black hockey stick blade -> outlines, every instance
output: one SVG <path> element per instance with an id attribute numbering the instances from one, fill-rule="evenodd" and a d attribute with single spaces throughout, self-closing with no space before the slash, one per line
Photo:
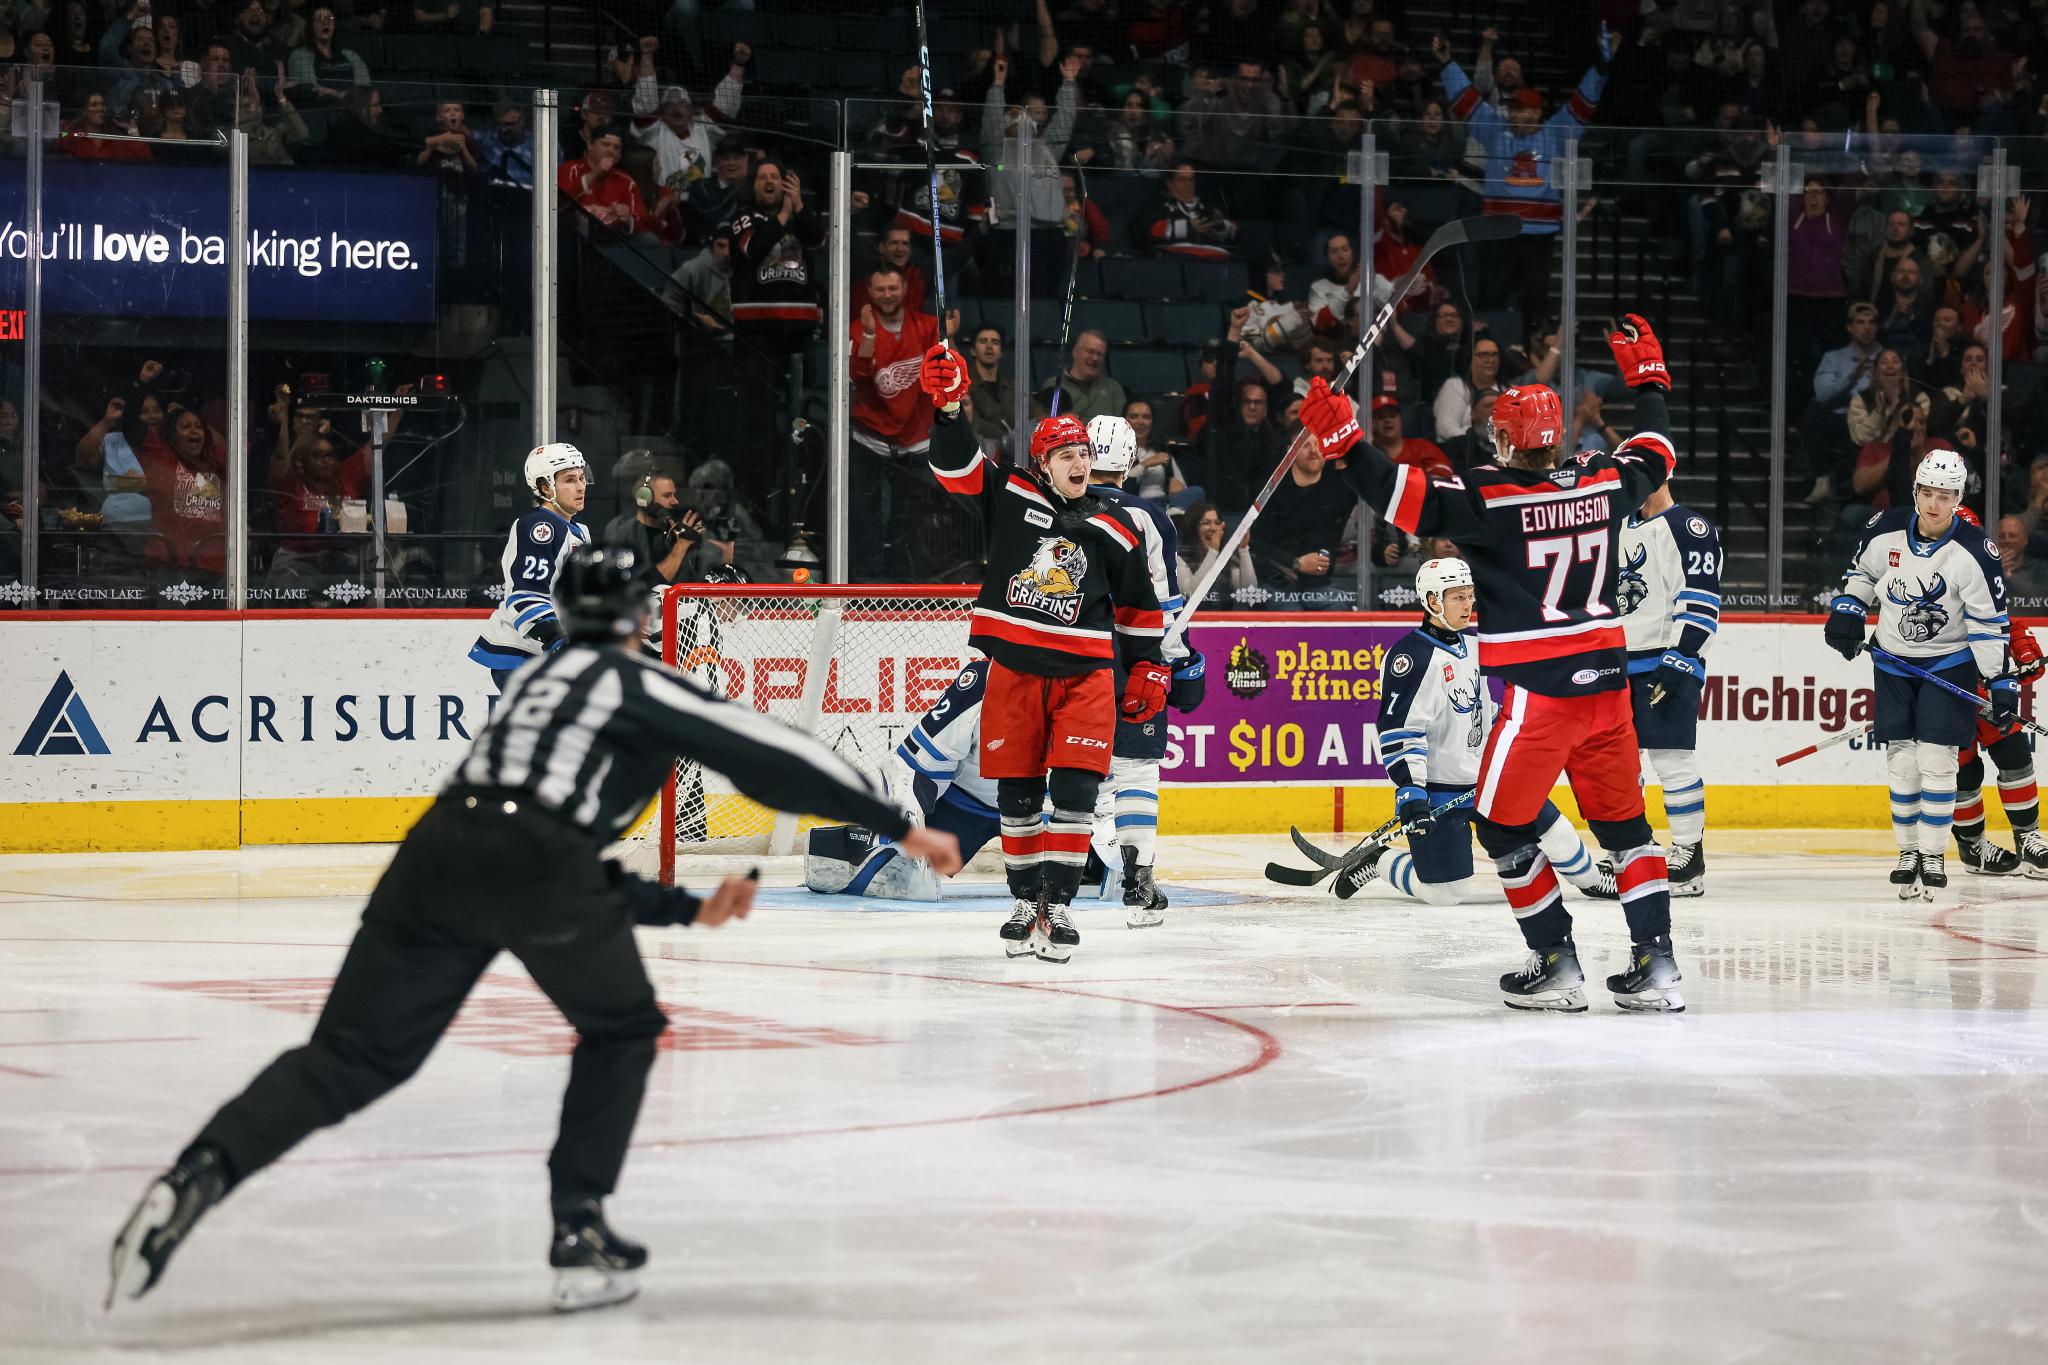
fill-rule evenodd
<path id="1" fill-rule="evenodd" d="M 1442 225 L 1425 242 L 1425 256 L 1461 244 L 1482 243 L 1505 240 L 1519 235 L 1522 229 L 1522 221 L 1518 216 L 1505 214 L 1488 214 L 1453 220 Z"/>
<path id="2" fill-rule="evenodd" d="M 1309 840 L 1299 831 L 1298 827 L 1290 826 L 1289 835 L 1296 848 L 1313 863 L 1325 869 L 1334 869 L 1342 864 L 1345 855 L 1332 855 Z"/>
<path id="3" fill-rule="evenodd" d="M 1313 869 L 1294 868 L 1275 862 L 1269 862 L 1264 870 L 1267 879 L 1279 884 L 1298 887 L 1312 887 L 1318 885 L 1337 868 L 1331 867 L 1320 867 Z"/>

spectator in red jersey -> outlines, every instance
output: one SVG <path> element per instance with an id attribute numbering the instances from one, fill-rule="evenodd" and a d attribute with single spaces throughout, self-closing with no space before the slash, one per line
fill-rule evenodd
<path id="1" fill-rule="evenodd" d="M 316 430 L 299 438 L 292 446 L 286 468 L 274 478 L 273 488 L 279 498 L 277 513 L 278 530 L 292 536 L 310 537 L 320 533 L 323 512 L 338 521 L 344 501 L 366 499 L 370 478 L 368 447 L 358 448 L 344 459 L 333 436 Z M 289 540 L 282 543 L 282 548 L 298 555 L 318 554 L 323 547 L 319 541 Z"/>
<path id="2" fill-rule="evenodd" d="M 558 188 L 582 206 L 597 222 L 625 235 L 643 236 L 652 242 L 656 229 L 635 181 L 618 167 L 623 145 L 617 132 L 602 131 L 593 139 L 584 158 L 565 162 L 558 173 Z"/>
<path id="3" fill-rule="evenodd" d="M 938 343 L 937 321 L 929 314 L 907 308 L 903 273 L 886 262 L 872 270 L 866 283 L 868 299 L 851 329 L 853 348 L 849 371 L 853 386 L 849 485 L 853 491 L 851 559 L 855 577 L 861 581 L 910 581 L 916 504 L 909 491 L 929 446 L 934 409 L 917 382 L 923 355 Z M 949 335 L 958 327 L 956 314 L 949 317 Z"/>
<path id="4" fill-rule="evenodd" d="M 145 446 L 140 453 L 160 538 L 149 542 L 148 557 L 208 573 L 221 573 L 225 563 L 226 440 L 209 428 L 195 410 L 173 405 L 166 412 L 169 448 Z"/>
<path id="5" fill-rule="evenodd" d="M 1368 83 L 1379 88 L 1391 88 L 1397 80 L 1403 50 L 1397 40 L 1393 20 L 1376 14 L 1370 22 L 1365 47 L 1352 55 L 1349 61 L 1349 71 L 1354 82 L 1362 87 Z"/>
<path id="6" fill-rule="evenodd" d="M 913 234 L 907 226 L 896 224 L 884 229 L 876 248 L 875 270 L 890 268 L 900 273 L 903 289 L 903 305 L 909 312 L 928 313 L 929 287 L 925 273 L 913 259 Z M 855 280 L 850 307 L 856 315 L 871 302 L 868 293 L 868 275 Z"/>
<path id="7" fill-rule="evenodd" d="M 147 162 L 153 159 L 149 145 L 139 143 L 108 140 L 109 135 L 122 136 L 126 131 L 109 120 L 106 96 L 94 92 L 87 98 L 82 114 L 58 137 L 58 150 L 69 155 L 89 160 L 128 162 Z"/>
<path id="8" fill-rule="evenodd" d="M 1396 396 L 1383 394 L 1373 399 L 1371 407 L 1372 442 L 1397 463 L 1417 466 L 1433 477 L 1453 477 L 1456 471 L 1444 450 L 1432 442 L 1421 438 L 1406 438 L 1403 433 L 1401 402 Z"/>
<path id="9" fill-rule="evenodd" d="M 2013 121 L 2010 107 L 2017 88 L 2027 81 L 2024 62 L 1996 48 L 1982 11 L 1975 6 L 1962 7 L 1954 41 L 1938 36 L 1929 25 L 1926 0 L 1912 0 L 1909 11 L 1913 36 L 1930 65 L 1927 92 L 1951 127 L 1968 124 L 1980 130 L 1997 130 Z"/>

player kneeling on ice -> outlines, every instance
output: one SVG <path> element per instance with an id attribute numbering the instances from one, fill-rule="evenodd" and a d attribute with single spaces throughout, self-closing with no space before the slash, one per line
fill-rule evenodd
<path id="1" fill-rule="evenodd" d="M 1397 642 L 1384 661 L 1379 731 L 1381 757 L 1396 788 L 1397 815 L 1408 825 L 1451 801 L 1474 792 L 1483 744 L 1495 707 L 1480 670 L 1476 635 L 1467 629 L 1474 612 L 1475 586 L 1470 566 L 1459 558 L 1440 558 L 1424 562 L 1414 584 L 1424 612 L 1423 624 Z M 1375 878 L 1385 857 L 1387 884 L 1405 896 L 1436 905 L 1470 903 L 1487 895 L 1474 875 L 1469 802 L 1443 812 L 1409 835 L 1408 850 L 1389 854 L 1386 845 L 1373 845 L 1356 865 L 1338 874 L 1337 893 L 1346 897 Z M 1615 899 L 1611 873 L 1604 879 L 1570 822 L 1547 800 L 1533 821 L 1538 846 L 1552 868 L 1591 897 Z"/>
<path id="2" fill-rule="evenodd" d="M 917 812 L 929 827 L 955 835 L 963 864 L 1000 833 L 997 784 L 979 770 L 981 719 L 990 662 L 973 658 L 899 744 L 893 755 L 900 766 L 891 770 L 889 786 L 903 810 Z M 887 837 L 853 826 L 817 826 L 808 833 L 804 872 L 806 888 L 816 893 L 930 902 L 942 899 L 940 880 L 927 863 L 907 855 Z M 1100 886 L 1100 894 L 1108 895 L 1107 869 L 1116 858 L 1114 827 L 1098 808 L 1082 887 Z"/>
<path id="3" fill-rule="evenodd" d="M 1473 806 L 1479 840 L 1492 856 L 1530 954 L 1525 967 L 1500 979 L 1503 1002 L 1512 1008 L 1584 1011 L 1583 978 L 1557 876 L 1539 841 L 1536 823 L 1559 776 L 1567 776 L 1590 830 L 1610 853 L 1633 944 L 1627 969 L 1606 979 L 1617 1006 L 1634 1012 L 1684 1009 L 1672 947 L 1666 863 L 1645 819 L 1637 741 L 1627 692 L 1625 638 L 1618 619 L 1613 549 L 1620 524 L 1667 480 L 1676 460 L 1671 442 L 1653 430 L 1638 432 L 1608 454 L 1589 454 L 1561 464 L 1566 425 L 1558 395 L 1541 384 L 1509 389 L 1497 400 L 1491 422 L 1498 463 L 1477 466 L 1458 478 L 1433 478 L 1364 442 L 1352 401 L 1317 378 L 1302 408 L 1302 421 L 1345 479 L 1383 516 L 1412 536 L 1447 536 L 1464 552 L 1478 587 L 1480 667 L 1506 684 L 1500 721 L 1488 732 Z M 1609 340 L 1623 379 L 1635 391 L 1637 419 L 1661 426 L 1669 380 L 1660 345 L 1645 319 L 1630 314 Z"/>
<path id="4" fill-rule="evenodd" d="M 1878 512 L 1867 522 L 1824 627 L 1827 643 L 1851 661 L 1863 650 L 1870 609 L 1879 607 L 1873 658 L 1876 708 L 1872 737 L 1886 746 L 1893 833 L 1900 853 L 1889 878 L 1902 900 L 1928 899 L 1947 884 L 1945 858 L 1958 785 L 1959 751 L 1975 739 L 1978 712 L 1971 701 L 1981 681 L 1988 683 L 1988 721 L 2001 732 L 2019 717 L 2019 681 L 2006 671 L 2008 622 L 2003 572 L 1996 545 L 1957 514 L 1969 472 L 1961 454 L 1937 448 L 1926 453 L 1914 474 L 1914 506 Z M 1963 696 L 1913 672 L 1915 667 L 1961 690 Z"/>
<path id="5" fill-rule="evenodd" d="M 1086 429 L 1071 415 L 1044 419 L 1031 432 L 1029 470 L 999 467 L 983 456 L 961 411 L 969 383 L 960 357 L 942 345 L 927 352 L 919 381 L 938 407 L 929 458 L 939 485 L 972 506 L 983 522 L 989 570 L 971 613 L 969 645 L 990 656 L 980 751 L 980 771 L 997 781 L 1006 872 L 1016 906 L 1000 932 L 1009 955 L 1067 962 L 1080 941 L 1067 910 L 1082 879 L 1100 784 L 1109 773 L 1117 716 L 1137 723 L 1156 717 L 1166 703 L 1172 672 L 1162 659 L 1163 615 L 1149 575 L 1141 535 L 1123 509 L 1089 492 L 1091 454 Z M 1112 679 L 1119 664 L 1127 674 L 1120 707 Z M 1049 792 L 1053 809 L 1049 821 L 1042 812 Z"/>
<path id="6" fill-rule="evenodd" d="M 1120 719 L 1115 730 L 1109 786 L 1122 870 L 1122 890 L 1129 928 L 1155 927 L 1163 924 L 1168 899 L 1155 882 L 1160 770 L 1169 741 L 1169 725 L 1163 713 L 1143 720 Z M 1087 429 L 1092 455 L 1090 493 L 1124 509 L 1140 533 L 1152 587 L 1169 622 L 1185 603 L 1180 590 L 1177 533 L 1172 521 L 1157 504 L 1123 491 L 1138 447 L 1131 424 L 1121 416 L 1101 415 L 1090 420 Z M 1184 714 L 1199 707 L 1205 691 L 1205 661 L 1186 644 L 1185 631 L 1164 640 L 1163 657 L 1174 673 L 1167 704 Z"/>
<path id="7" fill-rule="evenodd" d="M 634 924 L 714 926 L 749 912 L 755 877 L 727 877 L 708 899 L 639 879 L 599 854 L 636 821 L 680 754 L 694 756 L 762 804 L 864 822 L 949 872 L 959 865 L 952 836 L 913 826 L 860 772 L 813 738 L 710 694 L 637 656 L 646 602 L 631 550 L 581 547 L 560 566 L 552 599 L 565 644 L 519 674 L 436 802 L 411 830 L 375 889 L 308 1044 L 282 1054 L 213 1117 L 148 1191 L 114 1242 L 109 1296 L 141 1297 L 208 1209 L 315 1130 L 341 1122 L 412 1077 L 499 952 L 513 953 L 578 1034 L 550 1163 L 556 1309 L 588 1308 L 629 1298 L 647 1252 L 608 1227 L 601 1203 L 616 1187 L 665 1020 L 637 952 Z"/>

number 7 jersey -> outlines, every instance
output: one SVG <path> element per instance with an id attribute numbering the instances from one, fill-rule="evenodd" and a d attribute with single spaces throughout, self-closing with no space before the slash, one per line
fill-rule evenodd
<path id="1" fill-rule="evenodd" d="M 1487 675 L 1540 696 L 1571 697 L 1625 688 L 1626 638 L 1617 601 L 1618 532 L 1649 494 L 1667 481 L 1676 460 L 1670 441 L 1654 431 L 1643 431 L 1623 442 L 1612 454 L 1583 455 L 1545 471 L 1478 465 L 1460 478 L 1430 478 L 1419 466 L 1397 465 L 1373 445 L 1361 444 L 1338 469 L 1375 511 L 1413 536 L 1450 538 L 1472 569 L 1477 590 L 1479 664 Z M 1636 415 L 1661 422 L 1666 413 L 1664 395 L 1653 389 L 1638 389 Z"/>

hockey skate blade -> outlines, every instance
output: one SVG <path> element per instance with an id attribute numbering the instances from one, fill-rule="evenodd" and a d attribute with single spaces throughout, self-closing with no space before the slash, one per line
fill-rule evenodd
<path id="1" fill-rule="evenodd" d="M 1704 876 L 1685 882 L 1670 882 L 1668 893 L 1672 899 L 1697 898 L 1703 897 L 1705 889 Z"/>
<path id="2" fill-rule="evenodd" d="M 1528 1012 L 1555 1012 L 1578 1013 L 1586 1012 L 1588 1008 L 1583 986 L 1577 986 L 1564 990 L 1547 992 L 1536 996 L 1520 996 L 1510 997 L 1503 994 L 1503 1003 L 1510 1009 Z"/>
<path id="3" fill-rule="evenodd" d="M 1618 1008 L 1625 1012 L 1638 1013 L 1678 1013 L 1686 1011 L 1686 1004 L 1678 991 L 1668 989 L 1640 991 L 1632 994 L 1614 993 L 1613 998 Z"/>
<path id="4" fill-rule="evenodd" d="M 1035 929 L 1030 936 L 1023 940 L 1003 940 L 1006 956 L 1013 959 L 1036 955 L 1039 935 Z"/>
<path id="5" fill-rule="evenodd" d="M 110 1259 L 110 1282 L 103 1309 L 111 1310 L 117 1298 L 137 1300 L 150 1286 L 150 1264 L 142 1252 L 150 1235 L 166 1226 L 175 1214 L 178 1198 L 172 1189 L 159 1180 L 150 1187 L 114 1242 Z"/>
<path id="6" fill-rule="evenodd" d="M 1133 929 L 1160 927 L 1165 922 L 1163 913 L 1149 907 L 1131 907 L 1126 920 L 1127 927 Z"/>
<path id="7" fill-rule="evenodd" d="M 635 1297 L 639 1291 L 638 1272 L 630 1270 L 608 1270 L 597 1267 L 570 1267 L 556 1270 L 550 1306 L 556 1313 L 572 1313 L 622 1303 Z"/>
<path id="8" fill-rule="evenodd" d="M 1036 950 L 1036 956 L 1041 961 L 1058 964 L 1065 964 L 1070 962 L 1075 950 L 1073 946 L 1054 945 L 1048 940 L 1044 940 Z"/>

